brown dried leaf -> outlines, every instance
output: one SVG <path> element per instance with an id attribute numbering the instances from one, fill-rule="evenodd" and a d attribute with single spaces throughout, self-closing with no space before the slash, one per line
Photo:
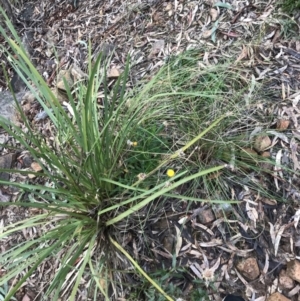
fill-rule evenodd
<path id="1" fill-rule="evenodd" d="M 240 54 L 236 60 L 235 63 L 237 63 L 242 60 L 248 56 L 248 50 L 246 46 L 244 45 L 243 44 L 243 48 Z"/>
<path id="2" fill-rule="evenodd" d="M 281 226 L 278 230 L 276 228 L 278 227 L 274 227 L 274 225 L 269 222 L 270 228 L 270 232 L 272 243 L 274 247 L 274 253 L 276 257 L 277 255 L 277 254 L 281 237 L 285 229 L 285 226 Z"/>
<path id="3" fill-rule="evenodd" d="M 210 38 L 208 37 L 212 37 L 211 36 L 214 31 L 214 29 L 209 29 L 211 30 L 207 30 L 202 33 L 202 37 L 205 39 Z"/>
<path id="4" fill-rule="evenodd" d="M 57 82 L 56 87 L 60 90 L 64 92 L 66 91 L 66 89 L 64 81 L 65 80 L 69 87 L 70 89 L 73 86 L 74 82 L 72 77 L 71 72 L 70 70 L 60 70 L 60 71 L 57 77 Z"/>
<path id="5" fill-rule="evenodd" d="M 290 142 L 291 157 L 293 162 L 294 167 L 293 165 L 294 170 L 295 170 L 299 169 L 300 171 L 300 165 L 298 159 L 298 142 L 297 144 L 295 138 L 292 138 Z"/>
<path id="6" fill-rule="evenodd" d="M 216 238 L 217 239 L 213 239 L 209 242 L 201 242 L 198 244 L 202 247 L 212 247 L 216 246 L 221 245 L 223 244 L 222 239 Z"/>
<path id="7" fill-rule="evenodd" d="M 218 10 L 217 10 L 213 8 L 211 8 L 209 14 L 210 12 L 210 15 L 212 19 L 212 21 L 216 21 L 217 17 L 218 19 L 219 14 Z"/>
<path id="8" fill-rule="evenodd" d="M 250 207 L 249 203 L 250 202 L 246 201 L 246 206 L 247 214 L 250 220 L 252 220 L 254 223 L 254 228 L 256 228 L 256 220 L 258 219 L 258 215 L 257 211 L 254 207 Z"/>
<path id="9" fill-rule="evenodd" d="M 181 232 L 179 228 L 176 226 L 175 225 L 176 235 L 176 242 L 175 251 L 176 257 L 178 257 L 180 249 L 181 249 L 182 245 L 182 241 L 183 241 L 181 236 Z"/>
<path id="10" fill-rule="evenodd" d="M 294 224 L 295 230 L 297 228 L 300 218 L 300 209 L 298 209 L 292 218 L 294 220 Z"/>

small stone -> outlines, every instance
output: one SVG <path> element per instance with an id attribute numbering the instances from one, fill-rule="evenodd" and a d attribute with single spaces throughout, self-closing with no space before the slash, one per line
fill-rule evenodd
<path id="1" fill-rule="evenodd" d="M 55 87 L 52 87 L 51 90 L 54 95 L 54 96 L 58 101 L 58 102 L 62 104 L 63 102 L 68 100 L 67 95 L 66 93 L 62 93 L 59 91 L 63 91 Z"/>
<path id="2" fill-rule="evenodd" d="M 27 91 L 23 97 L 23 100 L 29 103 L 35 102 L 34 101 L 36 98 L 34 94 L 30 91 Z"/>
<path id="3" fill-rule="evenodd" d="M 73 64 L 71 68 L 70 69 L 71 75 L 73 76 L 74 82 L 77 82 L 83 79 L 89 78 L 88 77 L 88 75 L 80 69 L 77 65 Z"/>
<path id="4" fill-rule="evenodd" d="M 22 159 L 23 163 L 23 167 L 28 168 L 30 167 L 33 162 L 32 157 L 28 155 L 25 155 Z"/>
<path id="5" fill-rule="evenodd" d="M 35 162 L 32 162 L 31 165 L 31 169 L 32 167 L 33 171 L 37 172 L 42 171 L 42 168 L 39 163 Z"/>
<path id="6" fill-rule="evenodd" d="M 164 49 L 165 45 L 165 41 L 162 39 L 156 41 L 155 42 L 152 47 L 152 49 L 149 55 L 149 58 L 153 57 L 157 55 Z"/>
<path id="7" fill-rule="evenodd" d="M 118 78 L 120 76 L 120 72 L 117 68 L 113 67 L 114 68 L 111 68 L 108 74 L 108 78 Z"/>
<path id="8" fill-rule="evenodd" d="M 279 276 L 279 285 L 280 285 L 282 289 L 292 289 L 294 287 L 294 283 L 293 279 L 288 276 L 286 272 L 286 270 L 281 270 Z"/>
<path id="9" fill-rule="evenodd" d="M 217 219 L 218 218 L 224 218 L 222 217 L 227 216 L 232 213 L 233 209 L 231 204 L 229 203 L 223 203 L 221 204 L 217 204 L 212 206 L 213 211 Z"/>
<path id="10" fill-rule="evenodd" d="M 9 139 L 5 133 L 1 134 L 0 135 L 0 152 L 2 152 L 2 151 L 4 147 L 3 147 L 7 142 Z"/>
<path id="11" fill-rule="evenodd" d="M 270 147 L 272 143 L 270 138 L 267 136 L 257 136 L 254 142 L 254 149 L 259 152 L 263 152 L 264 151 L 269 147 Z"/>
<path id="12" fill-rule="evenodd" d="M 250 280 L 254 280 L 259 277 L 260 273 L 256 258 L 250 257 L 250 258 L 244 259 L 240 261 L 237 265 L 237 268 L 242 275 Z"/>
<path id="13" fill-rule="evenodd" d="M 0 116 L 17 125 L 18 125 L 18 117 L 17 115 L 18 111 L 16 107 L 14 97 L 10 92 L 11 91 L 2 91 L 4 92 L 0 92 L 0 108 L 1 106 Z M 20 104 L 25 93 L 25 90 L 21 92 L 15 94 L 16 99 Z"/>
<path id="14" fill-rule="evenodd" d="M 172 10 L 172 3 L 170 2 L 166 5 L 165 10 L 165 11 L 169 11 Z"/>
<path id="15" fill-rule="evenodd" d="M 300 262 L 297 260 L 293 260 L 287 263 L 287 269 L 286 274 L 291 278 L 297 281 L 298 282 L 300 282 Z"/>
<path id="16" fill-rule="evenodd" d="M 291 300 L 287 298 L 278 292 L 274 293 L 268 297 L 267 301 L 289 301 Z"/>
<path id="17" fill-rule="evenodd" d="M 171 233 L 167 233 L 169 234 L 165 236 L 163 240 L 163 245 L 166 250 L 170 253 L 172 254 L 173 250 L 174 242 L 175 242 L 174 238 Z"/>
<path id="18" fill-rule="evenodd" d="M 114 44 L 104 43 L 101 48 L 102 56 L 102 58 L 107 59 L 105 58 L 109 58 L 112 54 L 115 48 L 115 45 Z"/>
<path id="19" fill-rule="evenodd" d="M 10 153 L 0 156 L 0 169 L 8 169 L 12 168 L 13 164 L 16 159 L 17 154 L 15 153 Z M 7 181 L 9 180 L 10 176 L 8 172 L 0 172 L 0 180 Z"/>
<path id="20" fill-rule="evenodd" d="M 281 119 L 277 121 L 276 129 L 281 130 L 286 130 L 289 126 L 290 123 L 289 120 L 287 120 Z"/>
<path id="21" fill-rule="evenodd" d="M 57 82 L 56 86 L 59 90 L 66 91 L 65 82 L 66 82 L 69 88 L 70 89 L 71 89 L 74 83 L 70 70 L 60 70 L 58 75 L 57 78 Z"/>
<path id="22" fill-rule="evenodd" d="M 270 158 L 271 156 L 270 152 L 268 151 L 263 152 L 261 155 L 263 158 Z"/>
<path id="23" fill-rule="evenodd" d="M 213 213 L 212 209 L 205 209 L 207 210 L 202 210 L 198 215 L 199 220 L 201 224 L 207 224 L 214 221 L 215 219 L 214 213 Z"/>
<path id="24" fill-rule="evenodd" d="M 30 111 L 32 107 L 32 104 L 31 103 L 27 103 L 23 105 L 22 108 L 25 114 L 28 114 Z"/>

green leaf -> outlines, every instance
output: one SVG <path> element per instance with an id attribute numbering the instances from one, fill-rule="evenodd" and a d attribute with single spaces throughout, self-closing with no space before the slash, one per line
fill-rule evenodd
<path id="1" fill-rule="evenodd" d="M 218 2 L 213 5 L 216 7 L 220 7 L 229 9 L 233 9 L 231 5 L 227 3 L 219 2 Z"/>

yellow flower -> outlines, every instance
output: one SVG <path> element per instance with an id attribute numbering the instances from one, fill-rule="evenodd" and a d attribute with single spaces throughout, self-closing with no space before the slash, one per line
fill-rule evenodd
<path id="1" fill-rule="evenodd" d="M 135 141 L 133 142 L 129 140 L 127 140 L 127 145 L 135 147 L 138 145 L 138 142 Z"/>
<path id="2" fill-rule="evenodd" d="M 167 176 L 170 177 L 170 178 L 175 176 L 175 171 L 172 169 L 168 169 L 167 172 Z"/>

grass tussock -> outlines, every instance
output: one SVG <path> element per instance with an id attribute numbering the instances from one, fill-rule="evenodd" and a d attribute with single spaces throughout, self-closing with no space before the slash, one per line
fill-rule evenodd
<path id="1" fill-rule="evenodd" d="M 9 26 L 15 40 L 9 39 L 1 29 L 15 55 L 6 52 L 13 66 L 23 79 L 51 121 L 50 136 L 45 136 L 31 123 L 19 107 L 23 126 L 19 127 L 4 120 L 0 121 L 1 126 L 27 151 L 42 168 L 42 173 L 22 170 L 13 172 L 24 175 L 35 174 L 40 181 L 27 179 L 23 182 L 7 183 L 2 180 L 2 184 L 12 185 L 26 192 L 14 205 L 30 208 L 38 208 L 41 212 L 15 224 L 5 226 L 0 235 L 0 240 L 26 228 L 40 228 L 40 234 L 5 251 L 1 256 L 0 263 L 5 272 L 1 277 L 0 286 L 14 279 L 18 280 L 8 293 L 5 300 L 10 300 L 18 290 L 38 269 L 44 262 L 55 263 L 55 272 L 45 289 L 45 299 L 57 300 L 64 295 L 68 295 L 70 300 L 75 300 L 81 285 L 81 279 L 89 279 L 88 294 L 95 296 L 101 295 L 105 300 L 112 300 L 124 295 L 136 294 L 141 299 L 158 294 L 160 299 L 174 300 L 175 288 L 166 293 L 156 275 L 145 272 L 129 252 L 122 247 L 123 236 L 129 231 L 138 237 L 148 219 L 163 212 L 164 205 L 171 199 L 179 203 L 184 199 L 190 203 L 205 202 L 225 204 L 238 201 L 231 196 L 230 184 L 238 187 L 243 179 L 250 181 L 247 177 L 248 173 L 261 171 L 261 162 L 273 163 L 256 152 L 251 152 L 257 119 L 254 102 L 256 94 L 242 77 L 240 70 L 229 62 L 223 62 L 216 66 L 201 65 L 201 50 L 192 50 L 170 59 L 151 80 L 131 89 L 127 86 L 130 69 L 130 58 L 127 62 L 122 74 L 113 85 L 109 85 L 107 74 L 109 62 L 100 55 L 96 61 L 89 60 L 89 77 L 87 81 L 78 83 L 74 91 L 66 84 L 69 104 L 66 108 L 61 105 L 28 58 L 14 29 Z M 128 269 L 145 278 L 150 285 L 146 292 L 141 292 L 146 282 L 141 281 L 139 290 L 126 285 L 125 276 Z M 145 245 L 140 250 L 150 256 L 145 237 Z M 268 192 L 253 183 L 253 189 L 260 189 L 260 194 Z M 199 288 L 196 298 L 205 293 Z"/>

